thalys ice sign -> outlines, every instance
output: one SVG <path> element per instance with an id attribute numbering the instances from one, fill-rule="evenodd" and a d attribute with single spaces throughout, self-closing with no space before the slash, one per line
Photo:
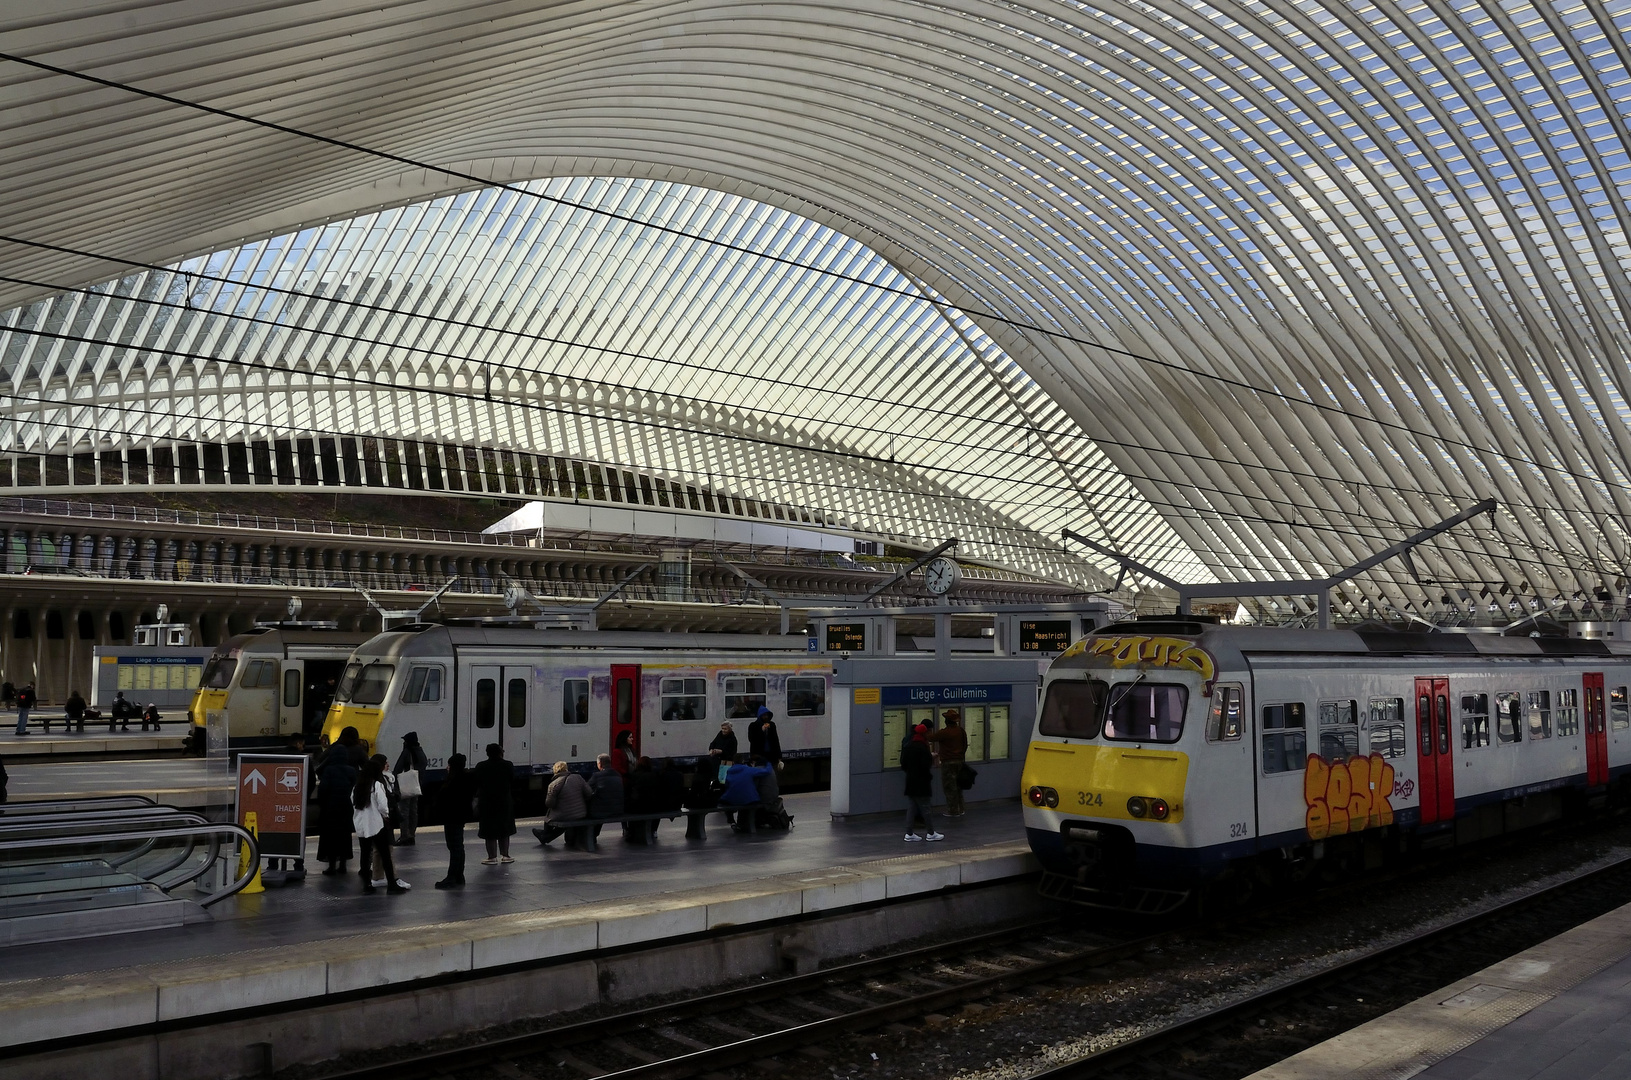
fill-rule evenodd
<path id="1" fill-rule="evenodd" d="M 1113 668 L 1142 667 L 1171 668 L 1191 671 L 1199 674 L 1204 682 L 1210 683 L 1216 677 L 1216 665 L 1210 654 L 1191 641 L 1175 637 L 1144 635 L 1122 635 L 1109 637 L 1090 637 L 1076 643 L 1062 655 L 1061 659 L 1077 655 L 1085 655 L 1103 659 Z"/>

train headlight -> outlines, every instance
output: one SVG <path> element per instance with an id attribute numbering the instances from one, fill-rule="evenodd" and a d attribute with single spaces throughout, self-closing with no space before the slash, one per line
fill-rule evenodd
<path id="1" fill-rule="evenodd" d="M 1129 814 L 1136 818 L 1142 818 L 1146 816 L 1148 809 L 1147 801 L 1143 797 L 1137 796 L 1128 798 L 1127 807 Z"/>
<path id="2" fill-rule="evenodd" d="M 1027 790 L 1027 798 L 1033 806 L 1053 808 L 1057 807 L 1059 803 L 1058 792 L 1050 787 L 1038 786 L 1033 786 Z"/>
<path id="3" fill-rule="evenodd" d="M 1169 808 L 1167 803 L 1163 799 L 1156 798 L 1149 801 L 1149 812 L 1152 817 L 1157 820 L 1162 821 L 1166 820 L 1169 815 Z"/>
<path id="4" fill-rule="evenodd" d="M 1045 805 L 1049 808 L 1056 808 L 1059 804 L 1059 797 L 1057 791 L 1051 788 L 1044 788 L 1044 797 Z"/>

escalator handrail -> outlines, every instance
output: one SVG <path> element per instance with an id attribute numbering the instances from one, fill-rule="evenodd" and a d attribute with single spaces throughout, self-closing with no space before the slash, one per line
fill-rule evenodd
<path id="1" fill-rule="evenodd" d="M 237 893 L 250 882 L 258 868 L 260 853 L 255 837 L 247 830 L 236 824 L 223 822 L 202 822 L 197 824 L 174 826 L 157 826 L 144 830 L 106 834 L 108 842 L 141 837 L 151 839 L 180 838 L 196 841 L 200 837 L 210 837 L 212 856 L 217 852 L 222 837 L 234 838 L 247 845 L 249 856 L 238 876 L 231 884 L 199 901 L 200 906 L 207 907 Z M 64 839 L 58 836 L 28 839 L 0 840 L 0 852 L 48 849 L 62 846 Z M 202 875 L 214 861 L 213 857 L 201 865 L 199 872 L 174 884 L 178 885 Z M 86 837 L 67 837 L 67 843 L 84 842 Z"/>
<path id="2" fill-rule="evenodd" d="M 111 810 L 125 808 L 151 808 L 159 805 L 155 799 L 145 795 L 128 794 L 105 796 L 91 796 L 72 798 L 0 803 L 0 819 L 23 816 L 31 816 L 38 813 L 57 813 L 70 812 L 67 808 L 87 808 L 91 810 Z M 121 808 L 112 804 L 125 804 Z"/>

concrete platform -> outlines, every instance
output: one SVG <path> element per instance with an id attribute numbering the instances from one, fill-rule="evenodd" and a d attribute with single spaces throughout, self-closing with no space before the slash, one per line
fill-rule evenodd
<path id="1" fill-rule="evenodd" d="M 1631 1077 L 1631 908 L 1628 904 L 1255 1074 L 1246 1080 L 1613 1080 Z"/>
<path id="2" fill-rule="evenodd" d="M 688 935 L 750 927 L 886 901 L 939 895 L 968 886 L 1010 881 L 1034 872 L 1016 802 L 972 806 L 964 818 L 940 822 L 946 842 L 904 844 L 898 817 L 833 823 L 827 816 L 828 796 L 818 792 L 786 798 L 797 824 L 792 832 L 748 836 L 711 828 L 707 841 L 687 841 L 681 824 L 664 824 L 651 848 L 626 844 L 608 830 L 597 854 L 539 846 L 523 821 L 513 844 L 514 864 L 483 866 L 481 841 L 470 838 L 466 888 L 443 892 L 431 888 L 447 867 L 441 829 L 422 829 L 417 846 L 397 848 L 398 872 L 415 886 L 409 895 L 364 894 L 354 866 L 344 878 L 314 874 L 303 883 L 222 902 L 209 923 L 103 939 L 0 949 L 0 1047 L 15 1048 L 210 1017 L 216 1014 L 508 968 L 532 962 L 684 941 Z"/>
<path id="3" fill-rule="evenodd" d="M 0 714 L 0 758 L 9 762 L 69 755 L 86 755 L 153 754 L 163 752 L 179 753 L 188 730 L 185 726 L 170 725 L 158 732 L 134 730 L 108 731 L 105 722 L 91 725 L 83 732 L 64 732 L 57 723 L 48 734 L 32 726 L 30 734 L 21 738 L 14 733 L 15 720 Z"/>
<path id="4" fill-rule="evenodd" d="M 134 794 L 148 796 L 160 803 L 189 809 L 225 807 L 233 806 L 234 780 L 224 763 L 212 763 L 198 758 L 150 759 L 116 759 L 85 761 L 18 760 L 7 758 L 8 798 L 12 802 Z"/>

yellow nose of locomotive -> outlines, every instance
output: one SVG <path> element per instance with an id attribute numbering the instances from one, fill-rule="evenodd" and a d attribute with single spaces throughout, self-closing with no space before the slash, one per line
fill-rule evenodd
<path id="1" fill-rule="evenodd" d="M 1178 751 L 1109 746 L 1058 744 L 1034 741 L 1029 748 L 1022 776 L 1022 796 L 1029 824 L 1033 816 L 1045 818 L 1044 828 L 1057 829 L 1059 821 L 1065 817 L 1177 823 L 1183 819 L 1189 756 Z"/>

